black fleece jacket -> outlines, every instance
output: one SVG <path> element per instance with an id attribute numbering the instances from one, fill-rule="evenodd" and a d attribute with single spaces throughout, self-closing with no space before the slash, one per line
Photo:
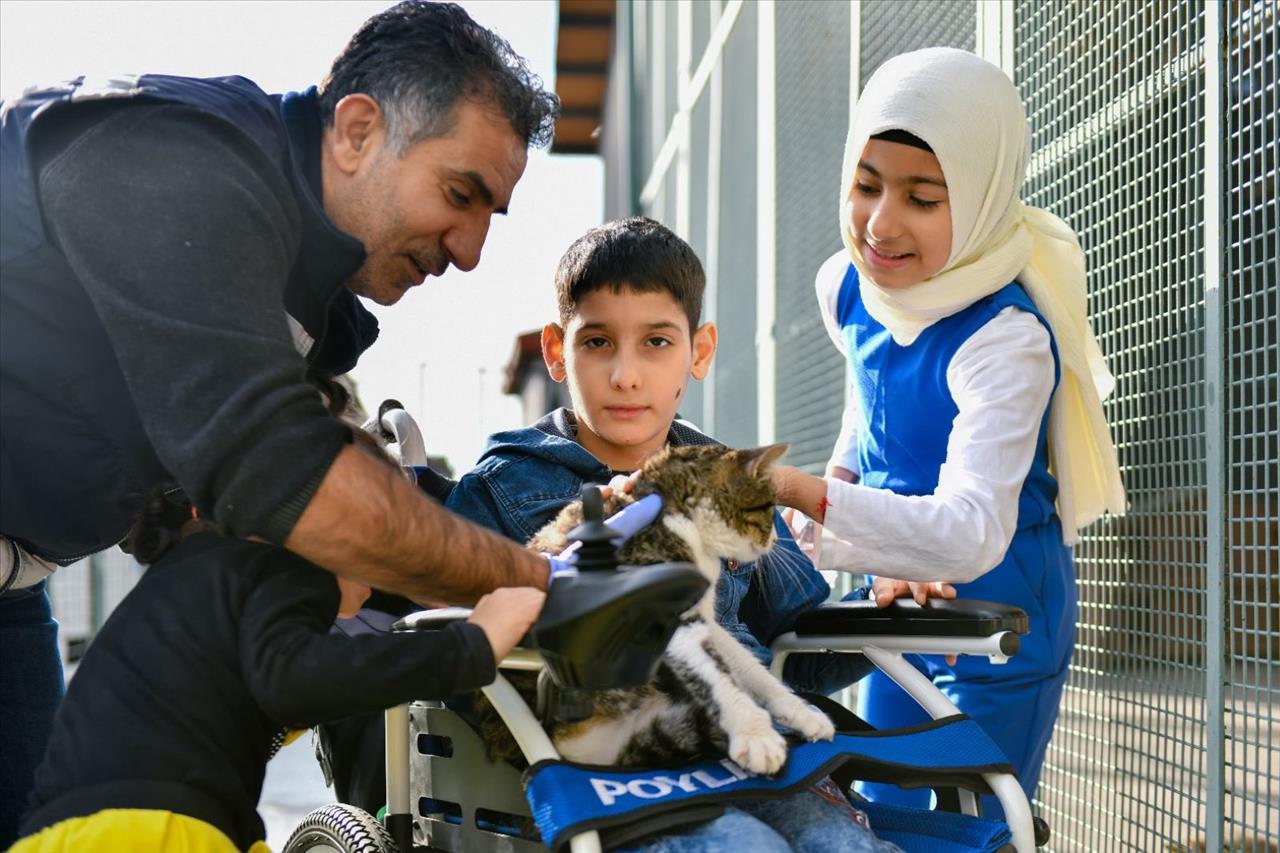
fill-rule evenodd
<path id="1" fill-rule="evenodd" d="M 161 809 L 187 815 L 216 825 L 243 850 L 266 835 L 256 808 L 273 742 L 284 730 L 306 728 L 331 719 L 383 709 L 413 699 L 439 699 L 492 682 L 496 670 L 491 648 L 480 627 L 460 622 L 434 632 L 346 636 L 330 634 L 340 599 L 335 577 L 282 548 L 201 533 L 190 537 L 157 562 L 113 613 L 82 660 L 59 711 L 21 833 L 29 835 L 58 822 L 109 808 Z"/>

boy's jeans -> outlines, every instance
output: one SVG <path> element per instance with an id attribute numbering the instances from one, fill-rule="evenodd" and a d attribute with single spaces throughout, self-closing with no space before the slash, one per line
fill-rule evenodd
<path id="1" fill-rule="evenodd" d="M 57 622 L 53 619 L 45 580 L 34 585 L 0 595 L 0 849 L 7 849 L 17 838 L 19 820 L 26 807 L 33 784 L 35 769 L 41 760 L 51 732 L 53 718 L 63 693 L 63 676 L 57 642 Z"/>
<path id="2" fill-rule="evenodd" d="M 878 839 L 857 820 L 854 810 L 828 779 L 811 789 L 779 798 L 739 801 L 732 803 L 721 817 L 681 833 L 669 834 L 646 840 L 627 850 L 657 853 L 792 853 L 903 853 L 898 846 Z"/>

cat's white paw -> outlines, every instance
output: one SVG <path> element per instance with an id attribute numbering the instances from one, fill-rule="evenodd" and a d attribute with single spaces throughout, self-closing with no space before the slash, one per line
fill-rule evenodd
<path id="1" fill-rule="evenodd" d="M 828 716 L 813 706 L 796 699 L 794 703 L 788 702 L 786 708 L 776 715 L 778 722 L 798 733 L 808 741 L 832 740 L 836 730 Z"/>
<path id="2" fill-rule="evenodd" d="M 788 748 L 785 740 L 773 727 L 766 714 L 759 719 L 741 727 L 730 737 L 729 748 L 730 758 L 747 771 L 760 775 L 772 775 L 782 768 L 786 761 Z"/>

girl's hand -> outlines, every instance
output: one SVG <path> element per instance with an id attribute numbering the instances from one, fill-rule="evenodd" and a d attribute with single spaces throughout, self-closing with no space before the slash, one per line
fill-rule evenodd
<path id="1" fill-rule="evenodd" d="M 884 607 L 897 598 L 911 596 L 919 605 L 924 605 L 929 598 L 956 599 L 956 593 L 952 585 L 944 582 L 911 582 L 887 578 L 877 577 L 873 581 L 873 597 L 878 607 Z M 957 655 L 952 654 L 943 656 L 949 665 L 954 665 L 957 660 Z"/>
<path id="2" fill-rule="evenodd" d="M 792 508 L 798 510 L 820 524 L 824 521 L 827 504 L 827 485 L 824 479 L 804 472 L 794 466 L 782 465 L 772 465 L 769 470 L 770 479 L 776 496 L 776 502 L 779 506 Z"/>
<path id="3" fill-rule="evenodd" d="M 858 474 L 844 467 L 832 465 L 828 468 L 827 473 L 828 477 L 850 483 L 855 483 L 859 482 L 859 478 Z"/>
<path id="4" fill-rule="evenodd" d="M 497 589 L 480 598 L 467 621 L 480 627 L 484 632 L 492 648 L 495 662 L 500 662 L 522 639 L 539 615 L 545 599 L 545 592 L 531 587 L 510 587 Z"/>
<path id="5" fill-rule="evenodd" d="M 873 582 L 873 595 L 878 607 L 885 607 L 896 598 L 911 597 L 920 605 L 924 605 L 929 598 L 937 598 L 950 600 L 956 598 L 956 592 L 951 584 L 943 582 L 911 582 L 880 577 L 876 577 Z"/>

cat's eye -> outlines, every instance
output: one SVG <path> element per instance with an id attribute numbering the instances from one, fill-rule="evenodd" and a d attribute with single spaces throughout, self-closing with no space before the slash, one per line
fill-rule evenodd
<path id="1" fill-rule="evenodd" d="M 743 511 L 748 513 L 763 512 L 771 512 L 776 506 L 771 502 L 745 508 Z"/>

